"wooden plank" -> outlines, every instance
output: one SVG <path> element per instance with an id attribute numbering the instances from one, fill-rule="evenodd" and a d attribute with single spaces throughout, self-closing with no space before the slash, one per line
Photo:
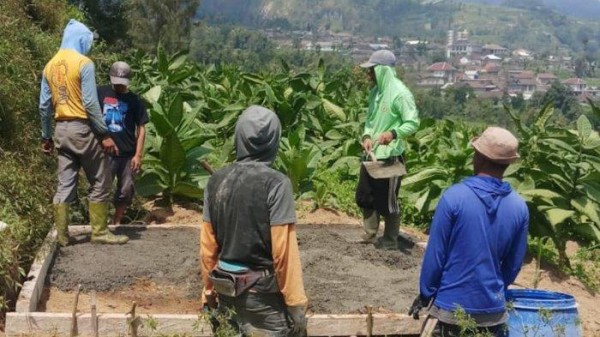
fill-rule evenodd
<path id="1" fill-rule="evenodd" d="M 40 312 L 20 313 L 7 313 L 5 333 L 7 337 L 29 335 L 47 335 L 68 336 L 71 326 L 71 313 L 44 313 Z M 139 336 L 184 334 L 197 337 L 211 336 L 210 327 L 196 315 L 179 315 L 157 314 L 155 315 L 142 315 L 143 326 L 138 329 Z M 358 336 L 367 334 L 367 315 L 330 315 L 317 314 L 308 316 L 308 336 Z M 373 335 L 419 336 L 422 321 L 413 320 L 410 316 L 402 314 L 373 314 Z M 129 327 L 126 314 L 97 314 L 99 336 L 127 336 Z M 78 314 L 77 319 L 79 336 L 94 336 L 90 314 Z M 156 326 L 156 330 L 151 329 L 152 324 Z"/>
<path id="2" fill-rule="evenodd" d="M 308 334 L 311 336 L 348 336 L 359 335 L 366 336 L 368 332 L 367 315 L 362 314 L 346 315 L 330 315 L 316 314 L 308 317 Z M 373 326 L 372 335 L 419 335 L 421 327 L 421 321 L 415 320 L 410 316 L 403 314 L 373 314 Z"/>
<path id="3" fill-rule="evenodd" d="M 32 312 L 28 313 L 7 313 L 5 332 L 6 336 L 68 336 L 71 328 L 71 313 L 53 313 Z M 198 315 L 168 315 L 160 314 L 141 318 L 145 324 L 153 320 L 153 324 L 146 324 L 138 330 L 140 336 L 149 336 L 181 334 L 188 336 L 207 337 L 212 335 L 210 327 L 203 323 L 198 321 Z M 118 336 L 127 336 L 129 327 L 126 314 L 97 314 L 97 321 L 98 335 L 103 337 Z M 91 314 L 79 314 L 77 318 L 78 336 L 94 336 L 94 330 L 91 319 Z M 196 330 L 193 325 L 197 324 Z M 155 326 L 155 330 L 150 327 Z"/>
<path id="4" fill-rule="evenodd" d="M 46 276 L 50 265 L 56 251 L 56 230 L 51 230 L 46 237 L 39 250 L 38 251 L 29 271 L 26 280 L 21 289 L 16 305 L 15 312 L 29 312 L 36 311 L 38 303 L 42 293 Z"/>

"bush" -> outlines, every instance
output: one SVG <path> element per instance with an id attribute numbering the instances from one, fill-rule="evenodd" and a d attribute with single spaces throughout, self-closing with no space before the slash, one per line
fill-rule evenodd
<path id="1" fill-rule="evenodd" d="M 37 108 L 41 73 L 45 64 L 56 51 L 59 45 L 62 29 L 70 17 L 79 18 L 77 11 L 64 0 L 2 0 L 0 4 L 0 76 L 0 160 L 2 164 L 0 171 L 0 221 L 9 225 L 0 232 L 0 324 L 5 311 L 14 307 L 21 280 L 29 266 L 39 245 L 45 237 L 51 225 L 52 211 L 50 202 L 51 194 L 55 187 L 55 161 L 43 157 L 39 148 L 40 120 Z"/>

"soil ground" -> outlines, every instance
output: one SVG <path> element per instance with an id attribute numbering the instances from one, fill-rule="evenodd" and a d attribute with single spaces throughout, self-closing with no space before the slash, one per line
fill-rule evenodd
<path id="1" fill-rule="evenodd" d="M 200 307 L 199 297 L 202 286 L 198 270 L 198 243 L 199 233 L 197 229 L 176 229 L 128 230 L 119 234 L 127 234 L 132 240 L 125 246 L 100 246 L 92 245 L 81 237 L 79 243 L 61 249 L 49 274 L 48 282 L 39 310 L 51 312 L 69 312 L 72 308 L 75 288 L 80 283 L 83 291 L 79 301 L 81 310 L 89 308 L 90 290 L 97 291 L 98 311 L 103 312 L 128 312 L 132 301 L 137 301 L 140 314 L 171 313 L 197 313 Z M 304 283 L 310 302 L 309 310 L 318 313 L 356 313 L 364 311 L 365 305 L 371 305 L 379 312 L 405 312 L 417 292 L 418 269 L 422 256 L 420 248 L 404 243 L 399 250 L 391 251 L 379 250 L 372 245 L 358 244 L 362 230 L 355 224 L 338 225 L 334 224 L 322 225 L 300 224 L 297 229 L 303 267 Z"/>
<path id="2" fill-rule="evenodd" d="M 355 312 L 363 310 L 364 305 L 369 304 L 378 307 L 380 311 L 406 312 L 406 308 L 417 290 L 417 276 L 421 257 L 418 251 L 411 250 L 411 256 L 401 252 L 389 255 L 370 246 L 359 246 L 352 242 L 360 232 L 360 221 L 355 218 L 326 210 L 309 211 L 307 207 L 299 207 L 299 237 L 305 281 L 313 312 L 326 312 L 333 307 L 332 312 Z M 193 293 L 167 279 L 156 281 L 144 276 L 133 281 L 133 285 L 122 289 L 109 291 L 98 296 L 100 311 L 128 312 L 132 300 L 136 300 L 146 312 L 163 312 L 194 313 L 198 307 L 197 299 L 188 297 Z M 599 296 L 573 277 L 564 275 L 551 266 L 542 265 L 538 288 L 572 294 L 577 300 L 584 336 L 600 337 L 600 315 Z M 147 223 L 159 223 L 197 224 L 200 219 L 197 211 L 183 208 L 176 209 L 172 213 L 159 210 L 150 212 Z M 53 287 L 48 304 L 61 303 L 62 309 L 45 308 L 48 311 L 65 311 L 69 313 L 72 309 L 73 293 L 58 291 Z M 535 260 L 527 259 L 516 282 L 516 287 L 532 287 L 535 276 Z M 426 241 L 427 236 L 416 229 L 403 227 L 402 229 L 418 241 Z M 374 276 L 382 270 L 394 272 L 387 280 Z M 80 299 L 80 308 L 90 308 L 84 293 Z M 187 248 L 196 259 L 197 246 Z M 162 246 L 170 245 L 170 240 L 163 240 Z M 398 257 L 407 257 L 400 261 Z"/>

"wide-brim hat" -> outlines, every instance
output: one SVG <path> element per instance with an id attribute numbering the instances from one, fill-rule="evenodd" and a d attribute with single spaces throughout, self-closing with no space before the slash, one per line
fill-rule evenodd
<path id="1" fill-rule="evenodd" d="M 396 57 L 391 51 L 387 50 L 379 50 L 372 53 L 372 54 L 367 62 L 360 64 L 360 67 L 365 68 L 369 68 L 378 65 L 394 66 L 396 62 Z"/>
<path id="2" fill-rule="evenodd" d="M 513 163 L 520 158 L 518 151 L 518 139 L 509 131 L 503 128 L 497 127 L 488 127 L 481 135 L 472 139 L 471 144 L 475 150 L 483 155 L 487 158 L 496 163 L 503 164 L 509 164 Z"/>

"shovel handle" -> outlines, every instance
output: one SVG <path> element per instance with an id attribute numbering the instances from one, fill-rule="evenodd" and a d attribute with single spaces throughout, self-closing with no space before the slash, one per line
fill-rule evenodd
<path id="1" fill-rule="evenodd" d="M 374 162 L 377 162 L 377 159 L 375 155 L 371 150 L 368 154 L 370 160 Z"/>

